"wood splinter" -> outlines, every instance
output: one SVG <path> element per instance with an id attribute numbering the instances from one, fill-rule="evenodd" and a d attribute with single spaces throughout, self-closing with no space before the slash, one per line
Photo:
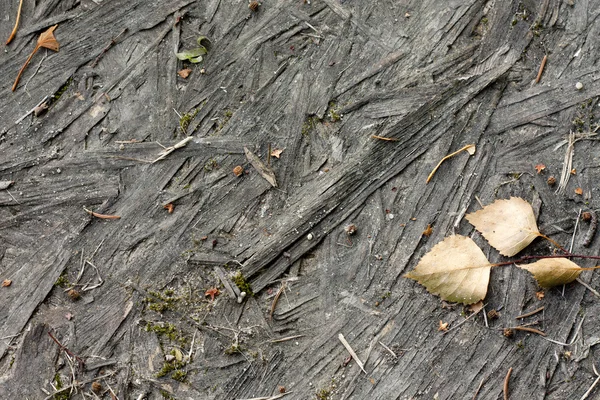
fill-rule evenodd
<path id="1" fill-rule="evenodd" d="M 358 365 L 362 371 L 366 374 L 367 374 L 364 368 L 364 365 L 352 348 L 341 333 L 338 336 L 338 337 L 340 341 L 344 346 Z"/>
<path id="2" fill-rule="evenodd" d="M 122 217 L 115 215 L 109 215 L 97 213 L 90 210 L 85 207 L 83 207 L 86 212 L 94 217 L 102 219 L 119 219 Z"/>
<path id="3" fill-rule="evenodd" d="M 510 377 L 513 369 L 514 368 L 510 367 L 504 380 L 503 389 L 503 394 L 504 400 L 508 400 L 508 393 L 509 383 Z"/>
<path id="4" fill-rule="evenodd" d="M 426 183 L 429 183 L 435 173 L 444 161 L 452 157 L 453 157 L 463 151 L 467 151 L 470 155 L 474 154 L 476 149 L 475 144 L 469 144 L 458 150 L 442 158 L 436 166 L 432 171 L 427 178 Z"/>

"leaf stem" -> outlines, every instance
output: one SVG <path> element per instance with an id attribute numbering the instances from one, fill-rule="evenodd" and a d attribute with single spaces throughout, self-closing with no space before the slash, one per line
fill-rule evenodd
<path id="1" fill-rule="evenodd" d="M 600 260 L 600 256 L 582 255 L 574 254 L 566 252 L 568 254 L 558 255 L 539 255 L 525 256 L 519 259 L 515 260 L 497 263 L 491 264 L 492 267 L 505 266 L 524 262 L 532 260 L 546 259 L 559 258 L 576 258 L 587 259 Z M 582 270 L 589 270 L 600 269 L 600 265 L 596 267 L 586 268 L 582 268 Z"/>
<path id="2" fill-rule="evenodd" d="M 19 71 L 19 72 L 12 87 L 12 91 L 14 92 L 17 86 L 21 76 L 24 70 L 28 65 L 30 61 L 34 55 L 40 47 L 38 43 L 24 64 Z"/>
<path id="3" fill-rule="evenodd" d="M 10 35 L 5 44 L 6 45 L 7 45 L 12 41 L 16 34 L 20 20 L 21 13 L 23 2 L 23 0 L 20 0 L 16 19 L 14 27 Z"/>

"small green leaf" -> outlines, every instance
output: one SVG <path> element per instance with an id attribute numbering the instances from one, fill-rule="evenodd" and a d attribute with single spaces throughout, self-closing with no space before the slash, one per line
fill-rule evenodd
<path id="1" fill-rule="evenodd" d="M 204 41 L 210 42 L 210 40 L 205 36 L 199 36 L 197 39 L 197 44 L 202 47 L 204 47 L 205 46 L 201 43 Z"/>
<path id="2" fill-rule="evenodd" d="M 183 61 L 188 60 L 192 62 L 192 63 L 196 63 L 202 61 L 202 56 L 208 53 L 205 47 L 200 47 L 198 48 L 193 49 L 186 51 L 184 51 L 179 53 L 175 53 L 175 54 L 178 59 Z"/>

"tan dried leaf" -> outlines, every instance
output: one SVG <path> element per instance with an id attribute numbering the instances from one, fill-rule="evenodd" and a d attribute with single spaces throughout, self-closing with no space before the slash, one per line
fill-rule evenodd
<path id="1" fill-rule="evenodd" d="M 503 255 L 508 256 L 513 256 L 519 252 L 532 242 L 536 237 L 541 235 L 538 230 L 535 217 L 531 205 L 522 198 L 512 197 L 508 200 L 498 200 L 478 211 L 467 215 L 466 219 L 487 239 L 489 243 Z"/>
<path id="2" fill-rule="evenodd" d="M 192 71 L 192 69 L 188 68 L 180 70 L 176 73 L 182 78 L 185 79 L 189 76 Z"/>
<path id="3" fill-rule="evenodd" d="M 4 280 L 3 281 L 1 286 L 4 287 L 8 287 L 12 284 L 12 280 L 6 279 Z"/>
<path id="4" fill-rule="evenodd" d="M 533 274 L 538 283 L 541 287 L 548 288 L 572 282 L 579 276 L 583 269 L 573 262 L 565 258 L 548 258 L 546 259 L 542 259 L 536 262 L 524 265 L 519 265 L 519 267 L 528 271 Z"/>
<path id="5" fill-rule="evenodd" d="M 444 332 L 448 331 L 449 327 L 449 323 L 448 322 L 444 322 L 441 320 L 439 320 L 439 322 L 438 331 L 442 331 Z"/>
<path id="6" fill-rule="evenodd" d="M 281 155 L 284 150 L 285 149 L 276 149 L 278 148 L 271 150 L 271 156 L 279 159 Z"/>
<path id="7" fill-rule="evenodd" d="M 453 235 L 436 244 L 419 262 L 414 270 L 404 276 L 415 280 L 425 287 L 431 293 L 440 296 L 443 300 L 462 303 L 467 305 L 476 303 L 486 296 L 491 267 L 489 262 L 481 250 L 471 238 L 458 235 Z"/>

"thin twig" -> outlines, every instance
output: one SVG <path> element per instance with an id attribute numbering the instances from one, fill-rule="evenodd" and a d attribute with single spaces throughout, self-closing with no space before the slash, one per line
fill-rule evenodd
<path id="1" fill-rule="evenodd" d="M 74 358 L 77 360 L 82 368 L 86 365 L 83 359 L 72 352 L 66 347 L 62 344 L 53 336 L 51 332 L 48 332 L 48 334 L 57 345 L 59 346 L 60 350 L 65 351 L 65 353 Z"/>
<path id="2" fill-rule="evenodd" d="M 83 207 L 86 212 L 91 215 L 98 218 L 103 219 L 119 219 L 122 217 L 115 215 L 109 215 L 97 213 L 90 210 L 85 207 Z"/>
<path id="3" fill-rule="evenodd" d="M 47 94 L 35 107 L 34 107 L 25 114 L 15 121 L 15 125 L 19 124 L 22 121 L 28 116 L 35 111 L 36 107 L 37 108 L 45 102 L 49 97 Z"/>
<path id="4" fill-rule="evenodd" d="M 384 137 L 376 135 L 372 135 L 371 138 L 376 139 L 382 140 L 385 141 L 398 141 L 401 139 L 394 138 Z"/>
<path id="5" fill-rule="evenodd" d="M 486 377 L 483 377 L 481 381 L 472 399 L 473 400 L 475 400 L 486 379 Z"/>
<path id="6" fill-rule="evenodd" d="M 529 332 L 531 333 L 535 333 L 542 336 L 546 336 L 547 335 L 543 332 L 534 328 L 532 328 L 524 326 L 515 326 L 517 327 L 512 327 L 507 329 L 512 329 L 516 330 Z"/>
<path id="7" fill-rule="evenodd" d="M 467 317 L 462 321 L 457 324 L 450 329 L 447 330 L 442 333 L 444 335 L 456 329 L 466 322 L 471 318 L 480 312 L 483 308 L 483 307 L 481 308 Z"/>
<path id="8" fill-rule="evenodd" d="M 588 398 L 589 395 L 593 390 L 600 380 L 600 375 L 596 369 L 595 364 L 593 361 L 592 365 L 594 372 L 595 373 L 597 377 L 596 379 L 591 386 L 581 398 L 580 400 L 584 400 Z"/>
<path id="9" fill-rule="evenodd" d="M 299 338 L 306 336 L 304 335 L 296 335 L 292 336 L 278 339 L 274 339 L 268 341 L 271 343 L 278 343 L 296 339 Z"/>
<path id="10" fill-rule="evenodd" d="M 281 285 L 276 294 L 273 301 L 271 306 L 270 311 L 269 319 L 272 320 L 275 309 L 280 296 L 281 296 L 281 293 L 285 290 L 286 286 L 286 282 L 282 281 Z"/>
<path id="11" fill-rule="evenodd" d="M 581 216 L 582 209 L 580 208 L 578 213 L 571 241 L 569 249 L 569 253 L 572 253 L 573 248 L 576 234 Z"/>
<path id="12" fill-rule="evenodd" d="M 471 154 L 474 154 L 470 150 L 475 148 L 475 144 L 469 144 L 458 150 L 442 158 L 436 166 L 432 171 L 427 178 L 426 183 L 429 183 L 435 173 L 444 161 L 450 158 L 455 156 L 461 152 L 463 151 L 467 151 Z"/>
<path id="13" fill-rule="evenodd" d="M 600 298 L 600 293 L 579 278 L 576 278 L 576 281 L 585 287 L 589 290 L 595 295 Z"/>
<path id="14" fill-rule="evenodd" d="M 540 82 L 543 71 L 547 61 L 547 55 L 544 55 L 543 59 L 542 59 L 540 67 L 536 78 L 535 83 L 537 84 Z"/>
<path id="15" fill-rule="evenodd" d="M 510 377 L 513 369 L 514 368 L 510 367 L 504 380 L 503 388 L 503 392 L 504 400 L 508 400 L 508 389 Z"/>
<path id="16" fill-rule="evenodd" d="M 6 45 L 7 45 L 12 41 L 16 34 L 20 20 L 21 13 L 23 2 L 23 0 L 20 0 L 18 8 L 17 15 L 14 27 L 10 35 L 5 44 Z"/>
<path id="17" fill-rule="evenodd" d="M 237 399 L 240 400 L 276 400 L 294 392 L 290 391 L 288 392 L 283 393 L 268 397 L 262 397 L 243 399 Z"/>
<path id="18" fill-rule="evenodd" d="M 45 59 L 46 59 L 48 55 L 48 51 L 46 48 L 46 51 L 44 55 L 40 61 L 36 69 L 32 75 L 28 79 L 23 87 L 23 90 L 27 91 L 27 87 L 29 83 L 37 74 L 41 68 L 42 65 Z"/>
<path id="19" fill-rule="evenodd" d="M 585 317 L 583 317 L 578 326 L 573 337 L 573 338 L 570 343 L 565 343 L 553 340 L 546 337 L 541 338 L 552 343 L 563 346 L 570 346 L 574 344 L 580 329 L 584 321 Z"/>
<path id="20" fill-rule="evenodd" d="M 127 32 L 128 28 L 124 28 L 115 38 L 111 40 L 111 41 L 102 51 L 96 58 L 90 66 L 91 68 L 95 68 L 103 56 L 111 47 L 115 45 L 118 38 Z"/>
<path id="21" fill-rule="evenodd" d="M 523 319 L 536 314 L 544 310 L 545 307 L 543 306 L 539 308 L 530 312 L 518 316 L 514 318 L 516 319 Z"/>
<path id="22" fill-rule="evenodd" d="M 390 348 L 380 341 L 377 342 L 385 349 L 396 359 L 398 359 L 398 357 L 395 353 L 395 352 L 390 349 Z M 403 351 L 407 351 L 406 349 L 402 349 Z"/>
<path id="23" fill-rule="evenodd" d="M 355 361 L 363 372 L 367 374 L 364 368 L 364 366 L 362 362 L 358 357 L 352 348 L 341 333 L 338 336 L 338 338 Z"/>

